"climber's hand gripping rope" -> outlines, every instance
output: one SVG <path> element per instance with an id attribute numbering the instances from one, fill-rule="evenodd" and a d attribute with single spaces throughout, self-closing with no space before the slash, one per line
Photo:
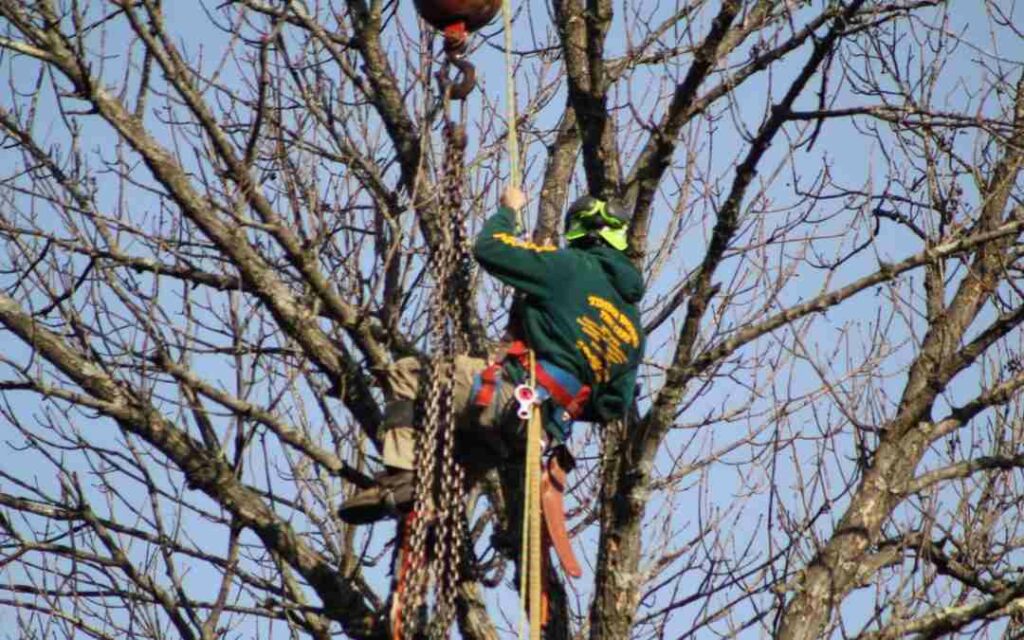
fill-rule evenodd
<path id="1" fill-rule="evenodd" d="M 522 211 L 526 203 L 526 196 L 524 192 L 516 186 L 511 185 L 506 188 L 501 197 L 500 202 L 501 205 L 514 211 L 516 215 L 516 233 L 519 234 L 523 233 L 525 227 L 523 219 L 523 215 Z"/>

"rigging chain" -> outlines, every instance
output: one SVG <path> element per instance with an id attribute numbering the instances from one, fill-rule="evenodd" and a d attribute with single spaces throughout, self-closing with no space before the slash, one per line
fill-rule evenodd
<path id="1" fill-rule="evenodd" d="M 430 306 L 430 344 L 432 351 L 427 373 L 430 383 L 425 408 L 425 422 L 417 440 L 415 507 L 402 528 L 403 548 L 397 597 L 399 613 L 393 637 L 414 637 L 420 620 L 418 613 L 431 583 L 436 586 L 434 620 L 431 626 L 431 637 L 445 638 L 455 616 L 455 605 L 463 562 L 469 550 L 467 544 L 465 502 L 465 471 L 455 456 L 456 417 L 453 402 L 455 357 L 469 346 L 462 323 L 471 311 L 463 293 L 469 290 L 471 262 L 463 202 L 465 134 L 465 109 L 460 109 L 462 122 L 451 121 L 451 102 L 464 100 L 475 85 L 475 69 L 464 57 L 466 49 L 464 34 L 455 36 L 445 30 L 445 62 L 438 77 L 443 103 L 445 152 L 442 169 L 440 241 L 434 253 L 435 289 Z M 520 184 L 514 78 L 511 63 L 511 17 L 509 0 L 503 2 L 505 25 L 507 116 L 509 130 L 507 142 L 512 185 Z M 446 74 L 453 66 L 462 76 L 453 84 Z M 427 540 L 431 538 L 431 561 L 426 561 Z"/>
<path id="2" fill-rule="evenodd" d="M 465 471 L 455 457 L 456 412 L 453 403 L 455 357 L 468 345 L 461 323 L 470 271 L 470 254 L 465 231 L 465 213 L 463 205 L 463 168 L 466 139 L 463 125 L 450 120 L 450 92 L 445 91 L 444 118 L 445 149 L 441 201 L 440 241 L 434 256 L 435 289 L 430 306 L 430 341 L 433 353 L 426 373 L 430 382 L 425 409 L 425 422 L 417 443 L 415 503 L 409 534 L 410 563 L 399 607 L 407 613 L 401 616 L 402 635 L 413 638 L 419 620 L 418 611 L 432 582 L 435 586 L 435 608 L 431 631 L 432 637 L 445 638 L 455 616 L 455 604 L 464 556 L 467 551 L 465 531 Z M 425 556 L 429 538 L 433 552 L 429 564 Z"/>

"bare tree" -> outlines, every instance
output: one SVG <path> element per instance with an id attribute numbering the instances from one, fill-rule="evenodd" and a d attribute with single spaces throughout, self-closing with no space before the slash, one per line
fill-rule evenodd
<path id="1" fill-rule="evenodd" d="M 579 583 L 556 580 L 550 638 L 702 637 L 727 636 L 926 638 L 953 633 L 1018 637 L 1024 606 L 1020 504 L 1024 495 L 1021 233 L 1024 228 L 1024 17 L 1014 3 L 991 1 L 964 15 L 936 0 L 826 2 L 553 0 L 550 6 L 513 2 L 519 115 L 510 123 L 503 110 L 500 26 L 476 34 L 470 56 L 482 71 L 479 90 L 453 115 L 468 126 L 465 202 L 471 232 L 490 211 L 507 177 L 506 131 L 519 132 L 538 239 L 556 238 L 566 199 L 583 191 L 628 202 L 634 213 L 629 254 L 645 272 L 648 348 L 635 415 L 624 422 L 576 429 L 571 524 L 588 571 Z M 385 637 L 394 548 L 390 523 L 354 530 L 337 520 L 333 509 L 376 469 L 383 373 L 394 359 L 425 350 L 433 255 L 444 243 L 442 102 L 435 81 L 438 45 L 407 3 L 232 0 L 222 3 L 101 0 L 0 0 L 0 240 L 0 390 L 4 455 L 0 470 L 0 622 L 9 635 L 26 638 Z M 511 488 L 490 478 L 473 491 L 473 557 L 464 569 L 458 623 L 463 638 L 492 638 L 515 633 Z M 498 337 L 507 319 L 506 298 L 492 280 L 474 275 L 465 325 L 477 345 Z"/>

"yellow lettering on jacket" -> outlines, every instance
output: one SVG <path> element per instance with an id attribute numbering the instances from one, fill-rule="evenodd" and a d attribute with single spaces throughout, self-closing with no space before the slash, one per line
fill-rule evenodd
<path id="1" fill-rule="evenodd" d="M 637 330 L 626 314 L 617 309 L 614 304 L 596 295 L 590 295 L 587 300 L 592 309 L 588 314 L 577 317 L 576 321 L 587 340 L 578 340 L 576 346 L 587 361 L 598 383 L 609 381 L 612 366 L 627 364 L 628 358 L 625 346 L 638 348 L 640 340 Z"/>
<path id="2" fill-rule="evenodd" d="M 635 348 L 639 348 L 639 335 L 635 327 L 626 314 L 617 309 L 613 303 L 598 296 L 592 295 L 588 297 L 588 304 L 600 311 L 602 319 L 616 334 L 623 341 Z"/>
<path id="3" fill-rule="evenodd" d="M 581 340 L 577 340 L 576 345 L 587 361 L 594 375 L 596 381 L 600 383 L 607 382 L 609 378 L 609 374 L 605 368 L 603 361 L 595 354 L 591 350 L 587 343 Z"/>
<path id="4" fill-rule="evenodd" d="M 511 234 L 501 232 L 493 234 L 492 237 L 505 245 L 513 247 L 542 253 L 556 251 L 557 247 L 552 246 L 538 245 L 530 241 L 524 241 Z"/>

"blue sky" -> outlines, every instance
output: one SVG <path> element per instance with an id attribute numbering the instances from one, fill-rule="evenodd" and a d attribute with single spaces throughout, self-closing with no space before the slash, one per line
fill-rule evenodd
<path id="1" fill-rule="evenodd" d="M 752 468 L 742 462 L 749 451 L 742 449 L 692 479 L 692 487 L 669 505 L 656 495 L 650 504 L 651 512 L 672 507 L 679 517 L 670 522 L 651 518 L 650 541 L 664 537 L 678 543 L 691 539 L 695 520 L 725 513 L 723 526 L 734 530 L 734 543 L 740 546 L 766 525 L 762 501 L 733 514 L 730 510 L 735 497 L 751 487 Z M 783 145 L 778 142 L 762 166 L 761 180 L 768 180 L 775 165 L 784 167 L 777 179 L 765 183 L 765 198 L 777 204 L 793 200 L 792 188 L 787 187 L 789 169 L 806 180 L 826 167 L 835 181 L 851 186 L 884 179 L 880 151 L 846 122 L 827 122 L 814 148 L 796 155 L 790 168 L 783 156 Z M 696 138 L 700 164 L 724 181 L 708 188 L 727 189 L 730 165 L 746 150 L 736 126 L 756 127 L 770 91 L 777 94 L 807 57 L 803 50 L 772 70 L 772 77 L 754 81 L 739 89 L 734 111 L 721 110 L 715 123 L 697 123 L 684 134 Z M 767 428 L 768 416 L 732 423 L 725 421 L 703 429 L 697 441 L 691 441 L 695 425 L 704 415 L 721 413 L 747 399 L 744 388 L 716 382 L 707 393 L 692 399 L 658 462 L 660 470 L 670 470 L 676 452 L 686 461 L 695 460 L 749 430 Z M 976 61 L 1002 59 L 1009 68 L 1024 62 L 1024 42 L 1002 31 L 996 41 L 989 38 L 989 22 L 976 3 L 954 13 L 949 29 L 967 34 L 977 48 L 963 47 L 943 71 L 940 86 L 947 86 L 954 103 L 961 85 L 979 82 Z M 483 134 L 492 140 L 501 134 L 504 73 L 500 28 L 498 22 L 482 31 L 491 41 L 474 52 L 472 59 L 481 73 L 480 90 L 467 104 L 472 113 L 494 113 Z M 225 45 L 222 33 L 212 28 L 196 2 L 167 3 L 168 24 L 194 54 L 202 48 L 205 69 L 214 67 Z M 702 243 L 696 240 L 707 235 L 708 210 L 696 210 L 689 216 L 686 240 L 679 245 L 645 301 L 652 304 L 700 260 Z M 847 323 L 859 323 L 865 333 L 875 327 L 875 317 L 864 312 L 873 293 L 865 293 L 853 303 L 832 311 L 807 334 L 808 348 L 828 353 L 838 332 L 830 331 Z M 867 254 L 833 274 L 832 288 L 876 266 L 878 259 L 896 259 L 918 250 L 906 235 L 886 226 Z M 770 406 L 773 388 L 798 395 L 815 389 L 821 384 L 807 363 L 788 362 L 779 380 L 763 380 L 762 408 Z M 614 100 L 652 109 L 663 103 L 658 93 L 667 87 L 640 73 L 629 85 L 616 89 Z M 538 31 L 549 27 L 541 8 L 524 3 L 515 36 L 517 50 L 529 50 L 545 38 Z M 21 454 L 9 457 L 4 470 L 57 491 L 56 479 L 37 457 Z M 118 146 L 106 127 L 80 117 L 85 129 L 83 145 L 95 157 L 112 157 Z M 44 89 L 36 129 L 46 143 L 61 144 L 61 128 L 49 92 Z M 524 134 L 527 156 L 526 190 L 535 192 L 542 172 L 542 144 L 532 136 Z M 810 272 L 781 292 L 780 305 L 815 294 L 823 283 L 823 274 Z M 77 423 L 94 443 L 118 447 L 120 437 L 110 425 L 82 417 Z M 670 323 L 650 338 L 648 356 L 653 364 L 664 363 L 676 329 Z M 35 66 L 20 60 L 3 59 L 4 75 L 14 74 L 16 86 L 27 91 L 36 81 Z M 534 66 L 518 75 L 521 104 L 539 75 L 551 79 L 554 71 Z M 36 398 L 21 393 L 10 397 L 19 416 L 37 416 L 43 411 Z M 811 459 L 813 451 L 796 447 L 793 466 L 783 465 L 778 482 L 791 485 L 803 481 L 796 473 L 800 455 Z M 139 190 L 130 190 L 132 210 L 151 212 L 155 226 L 160 205 Z M 202 367 L 204 374 L 230 385 L 235 377 L 225 360 Z M 197 565 L 186 580 L 198 591 L 214 587 L 213 575 Z M 668 636 L 683 632 L 700 612 L 684 609 L 671 619 Z M 596 530 L 592 527 L 577 540 L 577 550 L 590 562 L 595 556 Z M 516 596 L 506 588 L 488 594 L 495 611 L 509 611 Z M 536 121 L 540 128 L 553 126 L 564 100 L 557 96 Z M 615 56 L 628 48 L 620 21 L 609 38 L 608 55 Z M 905 359 L 896 356 L 887 389 L 898 390 Z M 117 205 L 119 184 L 100 184 L 102 202 Z M 0 175 L 8 175 L 20 161 L 14 153 L 0 154 Z M 193 537 L 203 539 L 205 523 L 187 516 L 182 523 Z M 238 83 L 241 71 L 230 63 L 222 68 L 223 83 Z M 376 528 L 374 550 L 390 538 L 390 526 Z M 646 389 L 657 388 L 657 367 L 646 367 Z M 831 251 L 850 238 L 821 239 L 822 251 Z M 682 69 L 654 70 L 655 75 L 666 73 L 668 85 L 677 80 Z M 637 5 L 655 14 L 672 10 L 655 2 Z M 834 374 L 843 372 L 842 357 L 857 355 L 838 348 Z M 585 604 L 592 576 L 589 569 L 579 586 Z M 739 266 L 734 262 L 726 264 L 719 278 L 727 282 Z M 668 188 L 660 206 L 669 209 L 678 195 Z M 124 33 L 108 32 L 108 45 L 115 51 Z M 178 305 L 173 287 L 163 293 L 169 309 Z M 799 429 L 794 423 L 814 408 L 810 406 L 788 420 L 787 428 Z M 665 233 L 663 216 L 656 219 L 652 237 Z M 843 96 L 838 105 L 861 104 L 857 96 Z M 106 68 L 112 83 L 119 78 L 116 62 Z M 896 324 L 895 336 L 907 336 L 911 328 Z M 868 605 L 858 596 L 850 600 L 849 609 Z M 961 392 L 969 397 L 973 386 L 968 379 Z M 130 496 L 144 496 L 138 487 L 126 489 Z M 577 174 L 573 193 L 582 191 L 582 182 Z M 485 196 L 478 214 L 491 207 Z M 0 625 L 11 615 L 0 609 Z M 996 109 L 997 101 L 989 99 L 985 108 Z M 810 108 L 812 92 L 800 104 Z M 825 400 L 818 405 L 823 411 L 831 410 Z M 479 170 L 489 170 L 496 162 L 490 161 Z M 701 135 L 713 141 L 713 147 L 703 143 Z M 821 525 L 823 534 L 829 529 L 827 518 Z M 274 488 L 291 492 L 284 482 Z M 19 358 L 16 346 L 7 355 Z M 815 230 L 827 236 L 827 225 Z M 737 315 L 730 322 L 741 323 L 744 317 Z M 168 143 L 165 128 L 157 128 Z M 756 629 L 747 631 L 753 637 L 761 633 Z M 836 220 L 837 230 L 847 219 Z M 82 466 L 83 478 L 91 471 Z M 378 573 L 377 586 L 385 585 Z M 685 200 L 700 201 L 692 194 Z"/>

